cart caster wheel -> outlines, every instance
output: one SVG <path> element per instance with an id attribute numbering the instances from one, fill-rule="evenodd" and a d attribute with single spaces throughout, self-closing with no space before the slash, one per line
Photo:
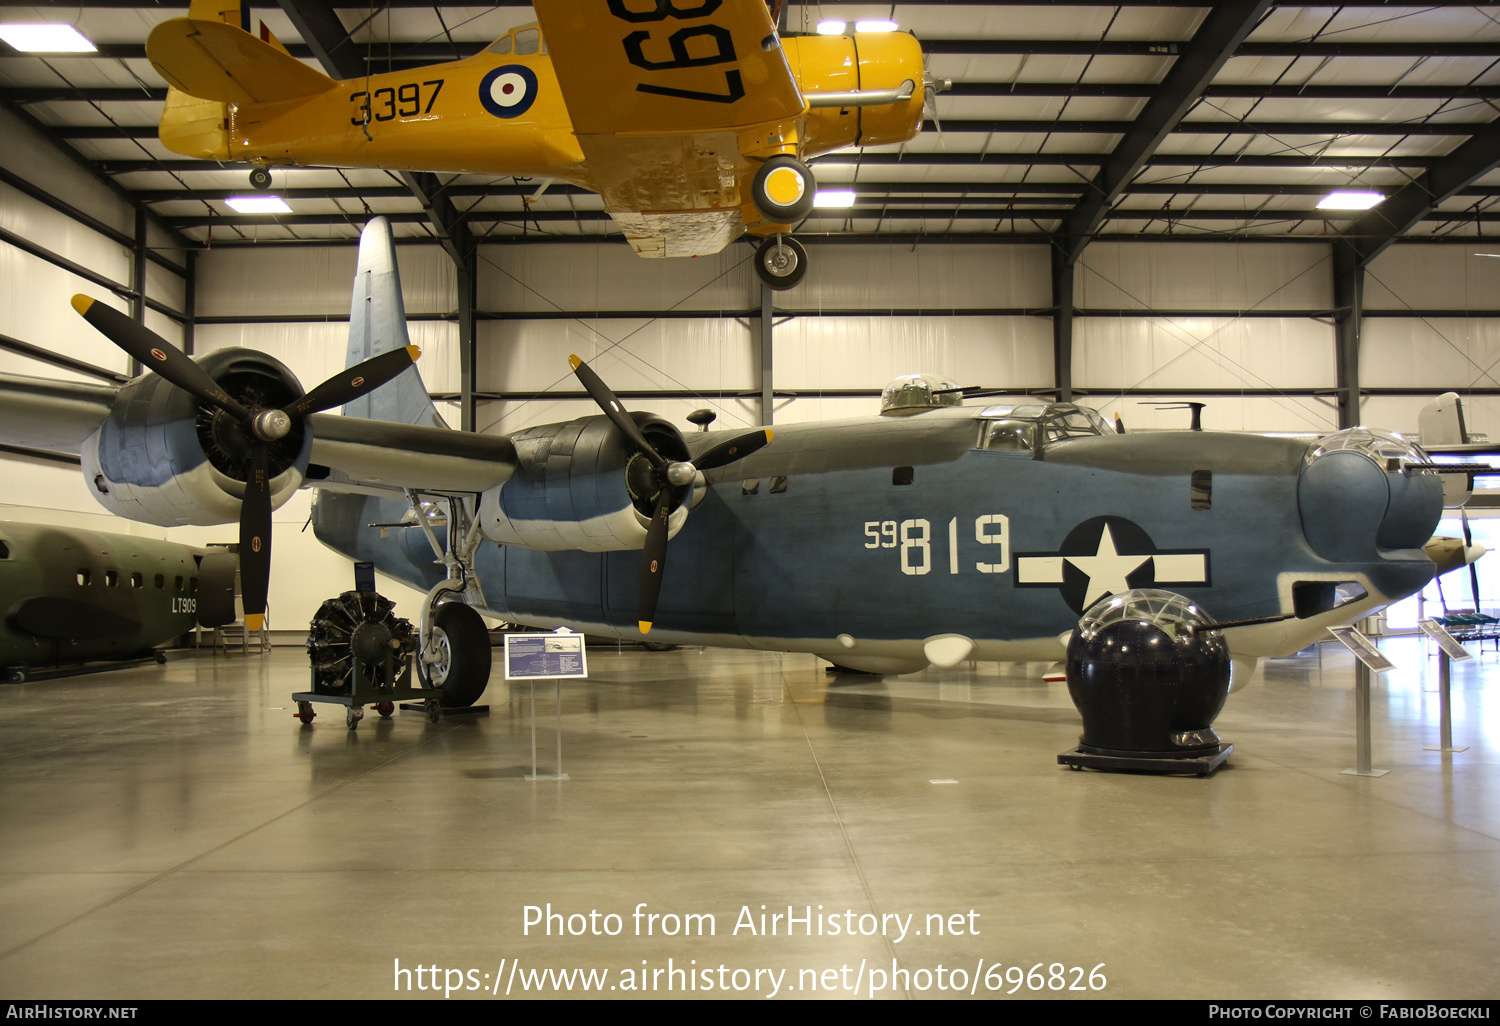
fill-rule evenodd
<path id="1" fill-rule="evenodd" d="M 386 702 L 374 706 L 375 710 L 383 718 L 388 718 L 392 716 L 395 708 L 394 704 Z"/>
<path id="2" fill-rule="evenodd" d="M 428 721 L 435 724 L 439 722 L 441 718 L 441 708 L 438 700 L 434 699 L 429 699 L 425 701 L 425 710 Z"/>
<path id="3" fill-rule="evenodd" d="M 361 706 L 350 706 L 346 712 L 346 725 L 350 731 L 356 730 L 358 725 L 364 714 L 364 708 Z"/>
<path id="4" fill-rule="evenodd" d="M 252 188 L 260 190 L 266 189 L 270 187 L 272 183 L 272 177 L 270 171 L 263 167 L 256 167 L 250 172 L 249 177 L 250 184 Z"/>
<path id="5" fill-rule="evenodd" d="M 301 720 L 304 726 L 311 725 L 312 720 L 316 717 L 316 713 L 313 709 L 312 704 L 308 702 L 298 702 L 298 711 L 293 714 L 294 718 Z"/>
<path id="6" fill-rule="evenodd" d="M 1072 771 L 1077 772 L 1082 772 L 1083 766 L 1076 764 L 1070 764 L 1069 767 Z"/>

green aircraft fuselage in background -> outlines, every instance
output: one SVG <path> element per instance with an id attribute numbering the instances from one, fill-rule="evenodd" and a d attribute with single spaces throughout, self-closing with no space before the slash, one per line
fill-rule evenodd
<path id="1" fill-rule="evenodd" d="M 0 665 L 12 679 L 31 669 L 137 656 L 192 630 L 198 622 L 210 627 L 233 620 L 235 556 L 167 541 L 49 525 L 0 522 Z"/>

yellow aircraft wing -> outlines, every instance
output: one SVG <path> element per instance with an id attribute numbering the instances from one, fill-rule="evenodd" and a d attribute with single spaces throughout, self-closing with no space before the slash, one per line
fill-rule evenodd
<path id="1" fill-rule="evenodd" d="M 729 130 L 799 116 L 805 105 L 783 52 L 764 0 L 534 0 L 535 9 L 577 134 L 675 134 Z"/>
<path id="2" fill-rule="evenodd" d="M 774 153 L 783 141 L 783 127 L 803 115 L 805 104 L 763 0 L 534 0 L 560 89 L 595 188 L 631 245 L 643 256 L 690 256 L 716 253 L 742 232 L 742 186 L 760 164 L 745 153 L 751 144 Z M 795 130 L 784 139 L 795 146 Z"/>
<path id="3" fill-rule="evenodd" d="M 241 104 L 285 101 L 315 95 L 335 86 L 335 81 L 236 26 L 194 18 L 175 18 L 159 24 L 148 36 L 147 55 L 155 69 L 175 88 L 200 99 Z"/>

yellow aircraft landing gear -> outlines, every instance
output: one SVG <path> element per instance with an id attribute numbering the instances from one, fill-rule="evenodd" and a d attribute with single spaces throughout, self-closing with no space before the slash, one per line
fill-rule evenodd
<path id="1" fill-rule="evenodd" d="M 762 282 L 775 291 L 783 291 L 795 287 L 807 273 L 807 256 L 805 248 L 791 237 L 778 234 L 766 238 L 758 247 L 755 262 L 755 269 Z"/>
<path id="2" fill-rule="evenodd" d="M 270 171 L 264 167 L 257 166 L 249 172 L 249 179 L 251 187 L 258 190 L 270 189 L 272 182 L 272 176 Z"/>
<path id="3" fill-rule="evenodd" d="M 813 208 L 816 183 L 811 171 L 805 164 L 793 157 L 783 154 L 768 159 L 756 173 L 751 184 L 751 198 L 757 210 L 769 221 L 786 224 L 792 224 L 808 216 Z"/>

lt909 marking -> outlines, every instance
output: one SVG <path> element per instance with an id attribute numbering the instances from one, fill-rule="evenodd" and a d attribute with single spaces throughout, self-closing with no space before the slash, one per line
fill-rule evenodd
<path id="1" fill-rule="evenodd" d="M 900 549 L 900 572 L 911 577 L 929 574 L 933 568 L 931 523 L 922 517 L 900 521 L 867 521 L 863 525 L 866 549 Z M 993 562 L 976 561 L 973 565 L 976 571 L 986 574 L 1004 573 L 1010 569 L 1009 519 L 1005 514 L 992 514 L 975 517 L 972 536 L 979 545 L 998 546 L 998 551 L 986 552 Z M 960 572 L 959 547 L 959 517 L 952 517 L 947 526 L 948 573 L 956 575 Z"/>

